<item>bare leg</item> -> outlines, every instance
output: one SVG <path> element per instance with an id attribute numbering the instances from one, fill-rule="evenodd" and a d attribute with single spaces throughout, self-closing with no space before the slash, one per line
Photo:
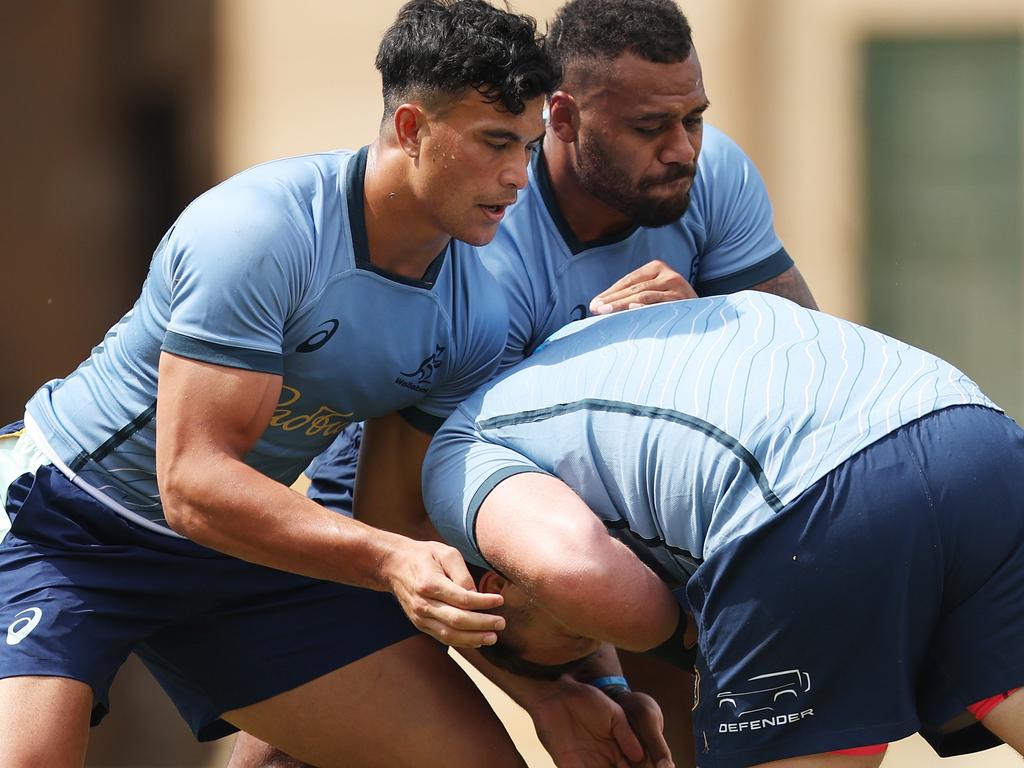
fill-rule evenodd
<path id="1" fill-rule="evenodd" d="M 693 768 L 695 760 L 692 714 L 694 686 L 694 676 L 671 664 L 649 655 L 631 653 L 619 650 L 619 656 L 623 671 L 633 689 L 647 693 L 659 703 L 664 716 L 664 734 L 677 768 Z"/>
<path id="2" fill-rule="evenodd" d="M 760 764 L 757 768 L 878 768 L 884 757 L 884 752 L 876 755 L 854 756 L 830 754 L 819 754 L 792 758 Z"/>
<path id="3" fill-rule="evenodd" d="M 995 734 L 1020 754 L 1024 754 L 1024 688 L 1018 690 L 994 708 L 982 721 L 983 725 Z"/>
<path id="4" fill-rule="evenodd" d="M 258 739 L 263 740 L 312 765 L 328 768 L 335 766 L 350 768 L 480 768 L 525 768 L 504 728 L 474 685 L 440 646 L 425 636 L 416 636 L 391 646 L 304 685 L 248 707 L 225 713 L 223 717 Z M 232 768 L 256 766 L 288 766 L 288 763 L 242 762 L 246 759 L 278 759 L 255 745 L 242 745 L 247 754 L 232 755 Z"/>
<path id="5" fill-rule="evenodd" d="M 0 711 L 3 721 L 2 727 L 4 736 L 0 741 L 0 764 L 6 768 L 80 768 L 84 763 L 89 733 L 89 726 L 93 697 L 91 687 L 79 681 L 57 677 L 15 677 L 0 680 Z"/>
<path id="6" fill-rule="evenodd" d="M 291 757 L 269 745 L 244 732 L 240 732 L 235 742 L 227 768 L 303 768 L 308 765 Z"/>

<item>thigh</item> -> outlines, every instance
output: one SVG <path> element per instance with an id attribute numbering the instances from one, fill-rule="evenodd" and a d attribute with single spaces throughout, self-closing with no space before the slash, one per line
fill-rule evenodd
<path id="1" fill-rule="evenodd" d="M 524 766 L 506 732 L 478 690 L 447 654 L 444 648 L 425 636 L 417 635 L 381 650 L 301 686 L 253 705 L 224 713 L 224 718 L 245 731 L 308 763 L 326 768 L 339 765 L 351 768 L 480 768 L 520 768 Z"/>
<path id="2" fill-rule="evenodd" d="M 389 594 L 336 583 L 315 580 L 227 558 L 206 575 L 216 599 L 209 608 L 156 632 L 135 650 L 179 709 L 180 713 L 200 740 L 215 739 L 235 731 L 221 716 L 225 711 L 243 708 L 300 686 L 419 633 L 405 616 L 396 600 Z"/>
<path id="3" fill-rule="evenodd" d="M 13 677 L 0 680 L 0 711 L 3 715 L 3 737 L 0 741 L 0 766 L 46 766 L 54 768 L 75 768 L 84 764 L 93 699 L 92 690 L 83 682 L 59 677 Z"/>
<path id="4" fill-rule="evenodd" d="M 146 589 L 149 562 L 144 553 L 123 541 L 123 522 L 88 499 L 54 470 L 45 466 L 33 476 L 27 474 L 12 486 L 8 507 L 13 517 L 13 528 L 0 543 L 0 628 L 4 641 L 0 655 L 0 678 L 41 677 L 70 678 L 91 687 L 95 701 L 93 724 L 99 721 L 108 709 L 108 690 L 116 672 L 135 644 L 163 621 L 152 592 Z"/>

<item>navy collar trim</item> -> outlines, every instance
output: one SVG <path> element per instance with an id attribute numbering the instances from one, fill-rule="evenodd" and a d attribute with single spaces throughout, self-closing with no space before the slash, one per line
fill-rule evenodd
<path id="1" fill-rule="evenodd" d="M 588 250 L 621 242 L 632 236 L 640 227 L 634 226 L 622 232 L 585 242 L 578 239 L 563 215 L 557 203 L 554 193 L 543 152 L 542 145 L 535 154 L 532 160 L 534 179 L 546 208 L 564 241 L 574 256 Z"/>
<path id="2" fill-rule="evenodd" d="M 348 164 L 345 182 L 346 196 L 355 263 L 357 268 L 370 271 L 394 282 L 421 288 L 432 288 L 444 264 L 446 255 L 453 250 L 453 241 L 449 240 L 427 268 L 423 276 L 417 279 L 394 273 L 378 267 L 373 264 L 370 257 L 364 205 L 364 186 L 369 146 L 364 146 L 357 151 Z"/>

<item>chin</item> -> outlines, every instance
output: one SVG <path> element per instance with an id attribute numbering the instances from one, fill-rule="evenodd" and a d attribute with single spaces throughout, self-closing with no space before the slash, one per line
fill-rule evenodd
<path id="1" fill-rule="evenodd" d="M 489 244 L 494 238 L 497 232 L 497 225 L 492 228 L 482 229 L 467 229 L 455 232 L 453 235 L 454 238 L 473 246 L 480 247 Z"/>

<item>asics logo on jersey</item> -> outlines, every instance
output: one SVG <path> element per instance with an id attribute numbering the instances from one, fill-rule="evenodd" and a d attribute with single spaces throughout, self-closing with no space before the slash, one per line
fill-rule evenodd
<path id="1" fill-rule="evenodd" d="M 8 628 L 6 641 L 8 645 L 17 645 L 35 629 L 42 617 L 42 610 L 36 607 L 32 607 L 18 613 L 15 617 L 16 620 L 10 624 Z"/>
<path id="2" fill-rule="evenodd" d="M 318 326 L 322 329 L 300 344 L 296 347 L 296 351 L 300 353 L 308 353 L 317 351 L 325 345 L 332 337 L 338 329 L 340 325 L 339 321 L 335 319 L 331 319 Z"/>
<path id="3" fill-rule="evenodd" d="M 417 369 L 411 372 L 400 372 L 400 376 L 396 378 L 395 383 L 421 392 L 426 392 L 426 386 L 430 384 L 433 374 L 440 366 L 446 347 L 437 344 L 434 352 L 423 360 Z M 405 379 L 401 377 L 417 378 L 415 382 Z"/>

